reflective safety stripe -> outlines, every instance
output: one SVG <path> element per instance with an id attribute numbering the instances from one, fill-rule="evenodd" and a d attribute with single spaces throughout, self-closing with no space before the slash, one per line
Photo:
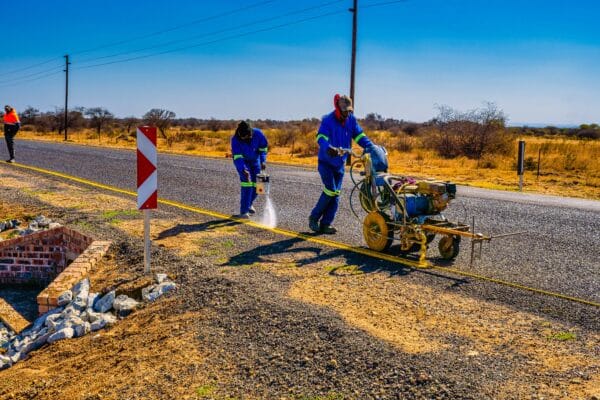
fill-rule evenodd
<path id="1" fill-rule="evenodd" d="M 331 197 L 339 196 L 340 194 L 340 190 L 332 191 L 326 188 L 324 188 L 323 191 L 325 194 Z"/>
<path id="2" fill-rule="evenodd" d="M 357 144 L 359 141 L 362 137 L 366 137 L 366 134 L 364 133 L 362 133 L 358 135 L 354 140 Z"/>
<path id="3" fill-rule="evenodd" d="M 243 158 L 243 155 L 239 154 L 235 154 L 234 156 L 233 154 L 233 159 L 234 161 L 240 158 Z"/>
<path id="4" fill-rule="evenodd" d="M 259 151 L 262 152 L 267 152 L 268 148 L 269 147 L 265 147 L 263 148 L 259 148 Z"/>
<path id="5" fill-rule="evenodd" d="M 252 182 L 239 182 L 241 183 L 241 187 L 255 187 L 256 185 L 256 183 Z"/>
<path id="6" fill-rule="evenodd" d="M 319 133 L 316 138 L 317 142 L 320 138 L 326 139 L 324 140 L 329 141 L 329 139 L 326 135 Z"/>

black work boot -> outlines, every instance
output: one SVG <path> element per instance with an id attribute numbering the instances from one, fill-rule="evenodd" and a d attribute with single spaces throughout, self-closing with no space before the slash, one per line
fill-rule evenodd
<path id="1" fill-rule="evenodd" d="M 337 229 L 334 227 L 330 225 L 324 224 L 322 224 L 320 228 L 320 230 L 322 233 L 329 234 L 333 234 L 337 233 Z"/>
<path id="2" fill-rule="evenodd" d="M 309 217 L 309 227 L 312 231 L 316 232 L 320 232 L 321 230 L 318 222 L 315 218 Z"/>

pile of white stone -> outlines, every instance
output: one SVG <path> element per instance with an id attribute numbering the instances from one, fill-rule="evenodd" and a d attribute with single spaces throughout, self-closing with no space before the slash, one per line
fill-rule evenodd
<path id="1" fill-rule="evenodd" d="M 61 224 L 54 222 L 50 219 L 42 215 L 37 215 L 34 219 L 30 221 L 27 228 L 23 229 L 17 229 L 17 233 L 22 236 L 30 234 L 41 230 L 52 229 L 56 228 L 61 226 Z"/>
<path id="2" fill-rule="evenodd" d="M 7 230 L 12 229 L 20 225 L 20 221 L 19 221 L 15 219 L 8 219 L 10 220 L 0 221 L 0 232 Z"/>
<path id="3" fill-rule="evenodd" d="M 117 318 L 123 318 L 128 315 L 139 306 L 139 302 L 125 295 L 117 296 L 114 290 L 102 296 L 97 293 L 90 293 L 90 281 L 86 278 L 78 283 L 70 290 L 63 292 L 58 299 L 58 307 L 46 313 L 35 320 L 32 325 L 18 335 L 14 335 L 8 328 L 0 324 L 0 354 L 0 370 L 6 369 L 26 357 L 28 353 L 43 346 L 61 340 L 79 337 L 117 323 Z M 156 283 L 142 289 L 142 296 L 145 301 L 151 302 L 166 293 L 176 289 L 176 284 L 168 279 L 166 274 L 156 274 Z"/>
<path id="4" fill-rule="evenodd" d="M 16 228 L 21 225 L 21 222 L 17 220 L 12 220 L 0 221 L 0 232 L 11 229 L 15 229 L 15 235 L 24 236 L 42 230 L 52 229 L 61 226 L 61 224 L 54 222 L 50 219 L 43 215 L 39 215 L 32 219 L 26 228 Z M 0 240 L 4 240 L 1 237 Z"/>

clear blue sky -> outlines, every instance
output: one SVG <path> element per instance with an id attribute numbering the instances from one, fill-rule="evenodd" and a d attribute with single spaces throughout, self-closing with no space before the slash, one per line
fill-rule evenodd
<path id="1" fill-rule="evenodd" d="M 14 104 L 18 111 L 29 105 L 45 111 L 64 105 L 64 74 L 60 73 L 64 54 L 71 54 L 70 106 L 105 107 L 118 116 L 141 115 L 151 108 L 168 108 L 180 117 L 253 118 L 292 119 L 321 116 L 330 110 L 333 93 L 349 91 L 351 15 L 347 10 L 353 1 L 311 0 L 300 1 L 276 0 L 251 8 L 261 0 L 202 1 L 188 0 L 85 1 L 77 0 L 47 1 L 2 1 L 4 43 L 0 58 L 0 103 Z M 367 7 L 387 0 L 359 0 L 359 30 L 356 99 L 356 114 L 361 117 L 370 112 L 415 121 L 426 121 L 436 114 L 435 104 L 446 105 L 463 110 L 481 106 L 486 101 L 494 102 L 509 115 L 510 123 L 575 124 L 600 121 L 600 2 L 592 0 L 477 0 L 409 0 L 392 4 Z M 207 44 L 211 40 L 217 40 L 325 14 L 331 15 L 280 28 Z M 84 67 L 183 47 L 189 48 L 147 58 L 89 68 Z M 127 43 L 85 52 L 120 40 Z M 291 12 L 327 3 L 333 4 L 303 12 Z M 165 46 L 134 52 L 150 46 L 171 43 Z M 53 60 L 33 68 L 23 69 L 48 60 Z M 245 7 L 243 12 L 221 15 Z M 221 14 L 217 19 L 198 20 Z"/>

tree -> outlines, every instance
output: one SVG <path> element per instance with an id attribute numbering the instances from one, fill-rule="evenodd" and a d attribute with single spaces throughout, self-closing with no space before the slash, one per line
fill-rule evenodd
<path id="1" fill-rule="evenodd" d="M 85 115 L 89 117 L 89 125 L 95 129 L 97 133 L 99 140 L 102 128 L 106 126 L 114 119 L 114 115 L 107 110 L 103 108 L 99 107 L 93 107 L 95 108 L 90 108 L 85 111 Z"/>
<path id="2" fill-rule="evenodd" d="M 486 103 L 484 107 L 463 112 L 451 108 L 447 106 L 438 106 L 438 115 L 431 121 L 433 126 L 430 142 L 431 146 L 436 149 L 442 157 L 451 158 L 459 156 L 464 156 L 475 159 L 480 160 L 485 153 L 503 152 L 508 149 L 506 122 L 506 115 L 493 103 Z"/>
<path id="3" fill-rule="evenodd" d="M 130 116 L 125 118 L 121 121 L 122 123 L 123 128 L 124 127 L 127 134 L 131 136 L 131 132 L 132 128 L 140 123 L 139 119 L 133 116 Z"/>
<path id="4" fill-rule="evenodd" d="M 34 108 L 30 106 L 28 106 L 20 115 L 22 124 L 33 125 L 36 123 L 36 119 L 40 116 L 40 114 L 39 110 Z"/>
<path id="5" fill-rule="evenodd" d="M 167 140 L 167 143 L 170 147 L 171 141 L 166 134 L 166 130 L 171 124 L 176 115 L 174 112 L 168 110 L 160 109 L 152 109 L 143 116 L 144 121 L 146 124 L 156 126 L 159 130 L 163 138 Z"/>

